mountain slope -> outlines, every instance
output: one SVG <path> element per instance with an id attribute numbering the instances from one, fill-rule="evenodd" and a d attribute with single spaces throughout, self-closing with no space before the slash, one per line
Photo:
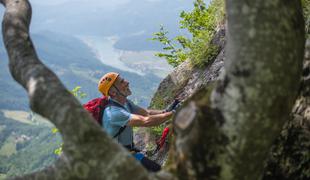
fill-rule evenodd
<path id="1" fill-rule="evenodd" d="M 24 123 L 11 119 L 4 116 L 3 112 L 0 112 L 0 127 L 2 127 L 0 133 L 0 174 L 5 174 L 9 176 L 19 175 L 35 171 L 49 165 L 54 162 L 57 158 L 57 154 L 54 154 L 54 150 L 61 144 L 61 140 L 59 135 L 52 134 L 50 125 L 44 124 L 28 123 Z"/>

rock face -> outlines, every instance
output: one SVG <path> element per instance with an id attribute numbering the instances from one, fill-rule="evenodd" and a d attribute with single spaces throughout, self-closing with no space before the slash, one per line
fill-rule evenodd
<path id="1" fill-rule="evenodd" d="M 169 104 L 176 98 L 180 99 L 181 101 L 185 101 L 201 89 L 206 87 L 213 82 L 218 79 L 223 68 L 225 58 L 224 55 L 225 52 L 224 47 L 226 42 L 225 39 L 225 28 L 223 27 L 218 29 L 213 39 L 212 40 L 211 44 L 217 46 L 219 50 L 218 54 L 215 58 L 211 60 L 205 68 L 200 68 L 194 67 L 190 64 L 190 60 L 186 60 L 185 62 L 180 65 L 161 82 L 156 92 L 151 101 L 150 108 L 153 109 L 163 109 Z M 136 147 L 141 150 L 145 152 L 149 152 L 152 159 L 156 161 L 161 164 L 165 163 L 169 146 L 167 145 L 159 151 L 155 153 L 150 152 L 150 149 L 155 149 L 156 144 L 155 143 L 156 138 L 148 132 L 148 128 L 139 128 L 138 132 L 135 135 L 134 139 Z"/>
<path id="2" fill-rule="evenodd" d="M 153 108 L 160 109 L 164 108 L 176 98 L 178 98 L 183 101 L 187 99 L 200 89 L 207 86 L 211 82 L 215 80 L 219 77 L 220 73 L 223 68 L 224 61 L 225 59 L 224 55 L 225 37 L 225 28 L 220 28 L 215 35 L 212 41 L 212 44 L 219 47 L 219 52 L 217 56 L 204 68 L 200 68 L 192 67 L 189 59 L 180 65 L 161 82 L 157 91 L 153 97 L 151 101 L 150 107 Z"/>
<path id="3" fill-rule="evenodd" d="M 285 125 L 281 134 L 274 144 L 271 150 L 270 156 L 266 164 L 264 179 L 308 179 L 310 176 L 310 170 L 309 166 L 310 162 L 309 150 L 310 148 L 310 111 L 309 100 L 310 60 L 310 40 L 307 41 L 302 82 L 300 88 L 299 96 L 292 111 L 292 117 Z M 150 108 L 160 109 L 165 108 L 168 104 L 172 102 L 175 97 L 185 101 L 199 90 L 208 86 L 218 79 L 221 73 L 225 59 L 224 52 L 225 54 L 225 29 L 222 28 L 217 31 L 212 43 L 220 47 L 220 50 L 216 58 L 214 58 L 204 69 L 192 67 L 189 60 L 186 61 L 178 67 L 161 82 L 157 91 L 151 101 Z M 162 164 L 167 157 L 168 146 L 165 149 L 158 153 L 153 155 L 153 159 Z M 140 147 L 145 147 L 145 143 L 140 142 Z M 155 140 L 148 135 L 148 139 Z"/>

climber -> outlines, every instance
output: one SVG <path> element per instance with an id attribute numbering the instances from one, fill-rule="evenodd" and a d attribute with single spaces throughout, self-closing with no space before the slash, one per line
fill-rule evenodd
<path id="1" fill-rule="evenodd" d="M 98 84 L 98 88 L 101 93 L 108 98 L 108 104 L 105 108 L 103 112 L 102 126 L 110 136 L 114 138 L 121 144 L 134 154 L 135 158 L 141 162 L 144 167 L 150 171 L 154 171 L 155 172 L 160 170 L 160 165 L 152 161 L 146 157 L 141 153 L 134 147 L 133 138 L 133 127 L 147 127 L 160 125 L 172 117 L 174 109 L 177 105 L 177 103 L 165 110 L 147 110 L 143 108 L 138 106 L 131 101 L 126 98 L 131 95 L 131 91 L 129 87 L 129 82 L 121 77 L 118 73 L 111 72 L 104 75 L 100 80 Z"/>

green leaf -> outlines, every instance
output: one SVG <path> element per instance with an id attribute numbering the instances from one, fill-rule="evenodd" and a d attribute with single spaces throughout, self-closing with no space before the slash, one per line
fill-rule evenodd
<path id="1" fill-rule="evenodd" d="M 56 128 L 52 128 L 52 133 L 54 134 L 60 131 Z"/>

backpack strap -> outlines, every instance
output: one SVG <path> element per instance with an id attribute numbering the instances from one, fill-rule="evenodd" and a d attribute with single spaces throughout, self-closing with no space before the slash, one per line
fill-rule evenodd
<path id="1" fill-rule="evenodd" d="M 105 107 L 109 104 L 108 98 L 106 97 L 104 97 L 101 102 L 99 106 L 100 110 L 99 115 L 99 123 L 101 127 L 103 124 L 102 120 Z"/>
<path id="2" fill-rule="evenodd" d="M 118 137 L 126 128 L 128 126 L 124 126 L 119 129 L 119 131 L 112 137 L 114 138 Z"/>
<path id="3" fill-rule="evenodd" d="M 126 110 L 125 107 L 119 104 L 109 100 L 107 107 L 108 106 L 114 106 L 119 107 Z M 113 137 L 114 138 L 118 137 L 126 128 L 128 126 L 124 125 L 126 126 L 122 126 L 119 130 Z M 130 103 L 128 103 L 130 110 L 131 112 L 131 107 Z"/>

